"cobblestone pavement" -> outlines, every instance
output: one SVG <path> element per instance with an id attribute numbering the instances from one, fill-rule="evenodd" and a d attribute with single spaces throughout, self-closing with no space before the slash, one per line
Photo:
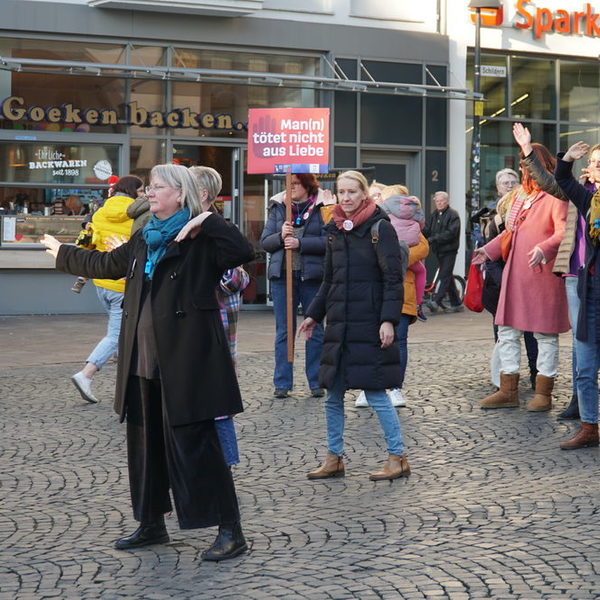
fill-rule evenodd
<path id="1" fill-rule="evenodd" d="M 110 406 L 116 366 L 110 363 L 98 377 L 95 389 L 103 401 L 95 406 L 82 402 L 68 379 L 104 328 L 103 317 L 0 318 L 0 600 L 59 598 L 70 599 L 361 599 L 579 599 L 600 598 L 600 495 L 598 491 L 598 449 L 561 452 L 557 444 L 571 433 L 575 424 L 557 422 L 556 415 L 569 396 L 569 338 L 562 336 L 561 369 L 553 412 L 533 415 L 522 409 L 481 411 L 476 401 L 490 391 L 487 363 L 490 350 L 489 315 L 439 315 L 411 328 L 410 361 L 406 387 L 408 406 L 399 410 L 413 474 L 407 479 L 370 483 L 368 473 L 382 463 L 386 452 L 377 421 L 369 408 L 357 409 L 347 394 L 346 478 L 313 482 L 304 477 L 325 453 L 323 403 L 310 397 L 297 367 L 298 384 L 293 397 L 285 401 L 272 399 L 271 317 L 255 314 L 242 314 L 240 374 L 247 410 L 237 420 L 243 462 L 234 469 L 250 553 L 220 564 L 204 564 L 198 557 L 214 538 L 214 530 L 179 531 L 174 515 L 167 518 L 171 543 L 126 553 L 113 549 L 113 540 L 135 529 L 129 503 L 124 432 Z M 520 390 L 526 394 L 525 372 Z"/>

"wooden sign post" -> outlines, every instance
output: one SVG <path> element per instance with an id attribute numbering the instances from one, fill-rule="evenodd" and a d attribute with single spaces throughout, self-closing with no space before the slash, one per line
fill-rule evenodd
<path id="1" fill-rule="evenodd" d="M 293 298 L 292 248 L 288 248 L 285 252 L 286 268 L 286 299 L 287 321 L 287 355 L 289 364 L 294 362 L 294 337 L 293 333 L 294 329 Z M 285 197 L 286 221 L 292 223 L 292 198 L 291 194 L 292 190 L 292 173 L 287 172 L 285 182 Z"/>

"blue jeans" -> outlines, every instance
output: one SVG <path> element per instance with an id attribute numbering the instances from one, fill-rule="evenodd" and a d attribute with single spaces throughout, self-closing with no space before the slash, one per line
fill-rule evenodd
<path id="1" fill-rule="evenodd" d="M 121 324 L 123 293 L 96 286 L 97 295 L 100 301 L 108 313 L 108 321 L 106 335 L 97 345 L 89 356 L 85 361 L 92 363 L 100 370 L 110 358 L 117 353 Z"/>
<path id="2" fill-rule="evenodd" d="M 273 381 L 275 387 L 289 390 L 293 389 L 293 363 L 289 363 L 287 357 L 287 324 L 286 301 L 286 280 L 284 276 L 280 279 L 271 279 L 271 287 L 276 325 L 275 346 L 275 368 Z M 305 342 L 305 371 L 310 389 L 319 387 L 318 378 L 319 366 L 322 349 L 324 333 L 322 324 L 317 324 L 310 339 Z M 298 272 L 294 272 L 293 281 L 293 299 L 292 303 L 294 336 L 296 331 L 297 310 L 300 302 L 304 311 L 306 311 L 320 287 L 320 282 L 314 280 L 302 281 Z"/>
<path id="3" fill-rule="evenodd" d="M 600 345 L 597 341 L 596 323 L 597 319 L 596 308 L 598 303 L 597 294 L 588 289 L 588 296 L 586 300 L 587 310 L 586 328 L 588 341 L 584 342 L 576 339 L 577 367 L 577 391 L 580 416 L 581 421 L 587 423 L 598 423 L 598 371 L 600 367 Z"/>
<path id="4" fill-rule="evenodd" d="M 568 309 L 569 318 L 572 330 L 573 341 L 572 350 L 572 380 L 573 394 L 577 393 L 576 379 L 577 375 L 577 363 L 576 340 L 576 333 L 578 317 L 580 305 L 580 300 L 577 292 L 578 278 L 577 276 L 569 276 L 564 278 Z"/>
<path id="5" fill-rule="evenodd" d="M 325 404 L 326 412 L 328 453 L 343 456 L 344 408 L 344 400 L 345 388 L 340 370 L 338 369 L 333 385 L 329 390 Z M 364 390 L 369 405 L 376 411 L 387 445 L 388 454 L 403 455 L 404 449 L 399 418 L 385 390 Z"/>
<path id="6" fill-rule="evenodd" d="M 233 417 L 227 417 L 223 419 L 215 419 L 215 425 L 222 451 L 227 465 L 230 466 L 240 463 L 239 455 L 236 432 Z"/>
<path id="7" fill-rule="evenodd" d="M 408 358 L 407 341 L 409 324 L 410 326 L 411 317 L 405 314 L 401 314 L 400 319 L 395 331 L 396 333 L 396 341 L 399 347 L 400 361 L 400 368 L 401 382 L 398 389 L 402 389 L 406 371 Z"/>

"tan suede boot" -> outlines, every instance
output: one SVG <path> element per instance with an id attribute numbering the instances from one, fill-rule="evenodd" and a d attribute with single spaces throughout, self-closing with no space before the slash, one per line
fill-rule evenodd
<path id="1" fill-rule="evenodd" d="M 538 374 L 536 377 L 535 396 L 527 403 L 527 411 L 538 412 L 549 411 L 552 407 L 552 400 L 551 395 L 554 383 L 554 378 L 548 377 Z"/>
<path id="2" fill-rule="evenodd" d="M 342 457 L 338 456 L 334 454 L 328 453 L 324 462 L 320 466 L 319 468 L 307 474 L 307 479 L 322 479 L 332 477 L 343 477 L 345 474 L 345 469 Z"/>
<path id="3" fill-rule="evenodd" d="M 410 475 L 410 467 L 407 458 L 404 456 L 390 454 L 386 462 L 381 470 L 370 474 L 368 478 L 372 481 L 391 480 L 401 477 L 404 477 Z"/>
<path id="4" fill-rule="evenodd" d="M 508 374 L 500 373 L 500 390 L 480 401 L 480 407 L 484 409 L 519 407 L 518 387 L 519 379 L 519 374 Z"/>
<path id="5" fill-rule="evenodd" d="M 597 423 L 593 424 L 591 423 L 581 422 L 580 427 L 575 436 L 568 440 L 560 443 L 560 448 L 566 450 L 576 449 L 588 447 L 595 447 L 599 446 L 599 436 L 598 425 Z"/>

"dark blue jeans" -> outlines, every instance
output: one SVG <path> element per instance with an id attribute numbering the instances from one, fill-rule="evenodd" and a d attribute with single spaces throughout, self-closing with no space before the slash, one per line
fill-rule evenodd
<path id="1" fill-rule="evenodd" d="M 399 389 L 402 389 L 406 371 L 408 358 L 407 342 L 408 330 L 412 317 L 405 314 L 401 314 L 399 322 L 396 328 L 396 336 L 399 347 L 400 359 L 400 365 L 401 381 Z"/>
<path id="2" fill-rule="evenodd" d="M 275 347 L 275 368 L 273 381 L 275 387 L 289 390 L 293 389 L 293 364 L 287 361 L 287 332 L 286 295 L 286 281 L 283 277 L 279 279 L 271 279 L 271 288 L 276 324 Z M 310 389 L 318 387 L 318 374 L 324 333 L 322 324 L 317 324 L 310 339 L 305 342 L 305 371 Z M 293 281 L 293 300 L 292 304 L 294 319 L 293 325 L 294 329 L 293 336 L 296 331 L 296 318 L 298 306 L 300 303 L 305 312 L 314 298 L 322 282 L 314 280 L 305 281 L 301 280 L 299 272 L 294 272 Z"/>

